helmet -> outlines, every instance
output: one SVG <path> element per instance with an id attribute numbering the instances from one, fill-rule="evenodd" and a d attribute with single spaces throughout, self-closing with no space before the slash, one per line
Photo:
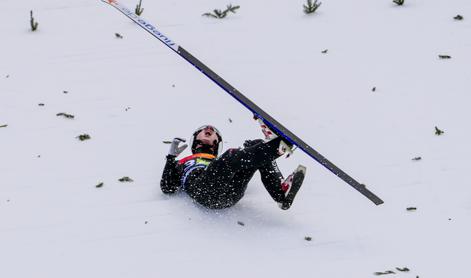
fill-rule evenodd
<path id="1" fill-rule="evenodd" d="M 214 126 L 210 125 L 203 125 L 194 131 L 190 140 L 190 144 L 191 148 L 193 154 L 197 152 L 196 148 L 198 144 L 198 140 L 196 140 L 197 135 L 203 130 L 207 128 L 209 128 L 213 130 L 216 134 L 218 138 L 218 142 L 216 143 L 216 147 L 214 151 L 211 153 L 217 156 L 217 155 L 222 152 L 223 146 L 222 137 L 220 132 Z"/>

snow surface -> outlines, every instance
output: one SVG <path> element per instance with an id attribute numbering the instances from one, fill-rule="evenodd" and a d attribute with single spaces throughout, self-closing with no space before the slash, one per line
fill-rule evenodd
<path id="1" fill-rule="evenodd" d="M 375 277 L 375 272 L 395 271 L 387 277 L 465 277 L 469 274 L 471 221 L 470 155 L 471 0 L 406 0 L 403 7 L 386 0 L 345 1 L 326 0 L 313 16 L 302 13 L 302 1 L 258 1 L 240 0 L 231 3 L 242 7 L 222 21 L 200 15 L 230 3 L 213 0 L 173 1 L 143 1 L 143 16 L 337 165 L 384 199 L 385 204 L 376 206 L 300 151 L 278 163 L 285 174 L 300 164 L 308 166 L 306 181 L 290 211 L 281 211 L 266 193 L 257 175 L 250 184 L 243 200 L 232 208 L 215 212 L 201 208 L 184 195 L 166 196 L 160 192 L 159 183 L 169 145 L 161 143 L 176 136 L 187 137 L 196 127 L 211 122 L 223 132 L 226 147 L 239 147 L 245 139 L 263 136 L 248 111 L 180 57 L 107 4 L 96 0 L 2 0 L 0 23 L 0 127 L 0 153 L 0 277 L 320 277 Z M 29 31 L 29 10 L 40 24 L 37 32 Z M 80 142 L 76 136 L 89 133 L 91 140 Z M 56 116 L 61 112 L 75 115 L 74 120 Z M 135 181 L 123 184 L 117 180 L 126 175 Z M 440 136 L 435 135 L 435 125 L 446 132 Z M 131 9 L 138 1 L 122 0 Z M 465 16 L 461 22 L 452 18 L 458 14 Z M 452 59 L 439 59 L 438 55 L 450 55 Z M 407 266 L 409 273 L 396 270 Z"/>

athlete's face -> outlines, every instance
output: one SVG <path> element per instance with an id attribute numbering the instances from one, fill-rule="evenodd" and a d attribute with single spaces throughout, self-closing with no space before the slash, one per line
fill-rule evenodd
<path id="1" fill-rule="evenodd" d="M 216 133 L 213 128 L 208 126 L 209 127 L 207 127 L 199 132 L 196 138 L 196 140 L 197 140 L 206 145 L 215 146 L 218 141 L 218 137 Z"/>

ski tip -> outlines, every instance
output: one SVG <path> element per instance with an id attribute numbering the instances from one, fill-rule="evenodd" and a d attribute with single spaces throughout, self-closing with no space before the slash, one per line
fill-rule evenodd
<path id="1" fill-rule="evenodd" d="M 383 204 L 384 202 L 384 201 L 378 198 L 379 199 L 375 201 L 375 205 L 378 205 L 376 206 Z"/>
<path id="2" fill-rule="evenodd" d="M 384 201 L 377 196 L 367 188 L 365 184 L 359 184 L 359 186 L 357 189 L 357 190 L 359 189 L 361 193 L 376 205 L 380 205 L 384 203 Z"/>
<path id="3" fill-rule="evenodd" d="M 366 197 L 370 200 L 376 205 L 380 205 L 384 203 L 384 201 L 377 196 L 368 189 L 367 188 L 365 184 L 359 184 L 361 191 L 360 192 Z"/>

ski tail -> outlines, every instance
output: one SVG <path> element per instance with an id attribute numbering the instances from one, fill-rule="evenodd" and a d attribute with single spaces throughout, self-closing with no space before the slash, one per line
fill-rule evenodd
<path id="1" fill-rule="evenodd" d="M 298 192 L 301 187 L 306 174 L 306 167 L 301 165 L 299 165 L 292 174 L 289 175 L 282 184 L 282 187 L 286 186 L 286 192 L 285 199 L 279 205 L 281 209 L 286 210 L 290 208 Z"/>

